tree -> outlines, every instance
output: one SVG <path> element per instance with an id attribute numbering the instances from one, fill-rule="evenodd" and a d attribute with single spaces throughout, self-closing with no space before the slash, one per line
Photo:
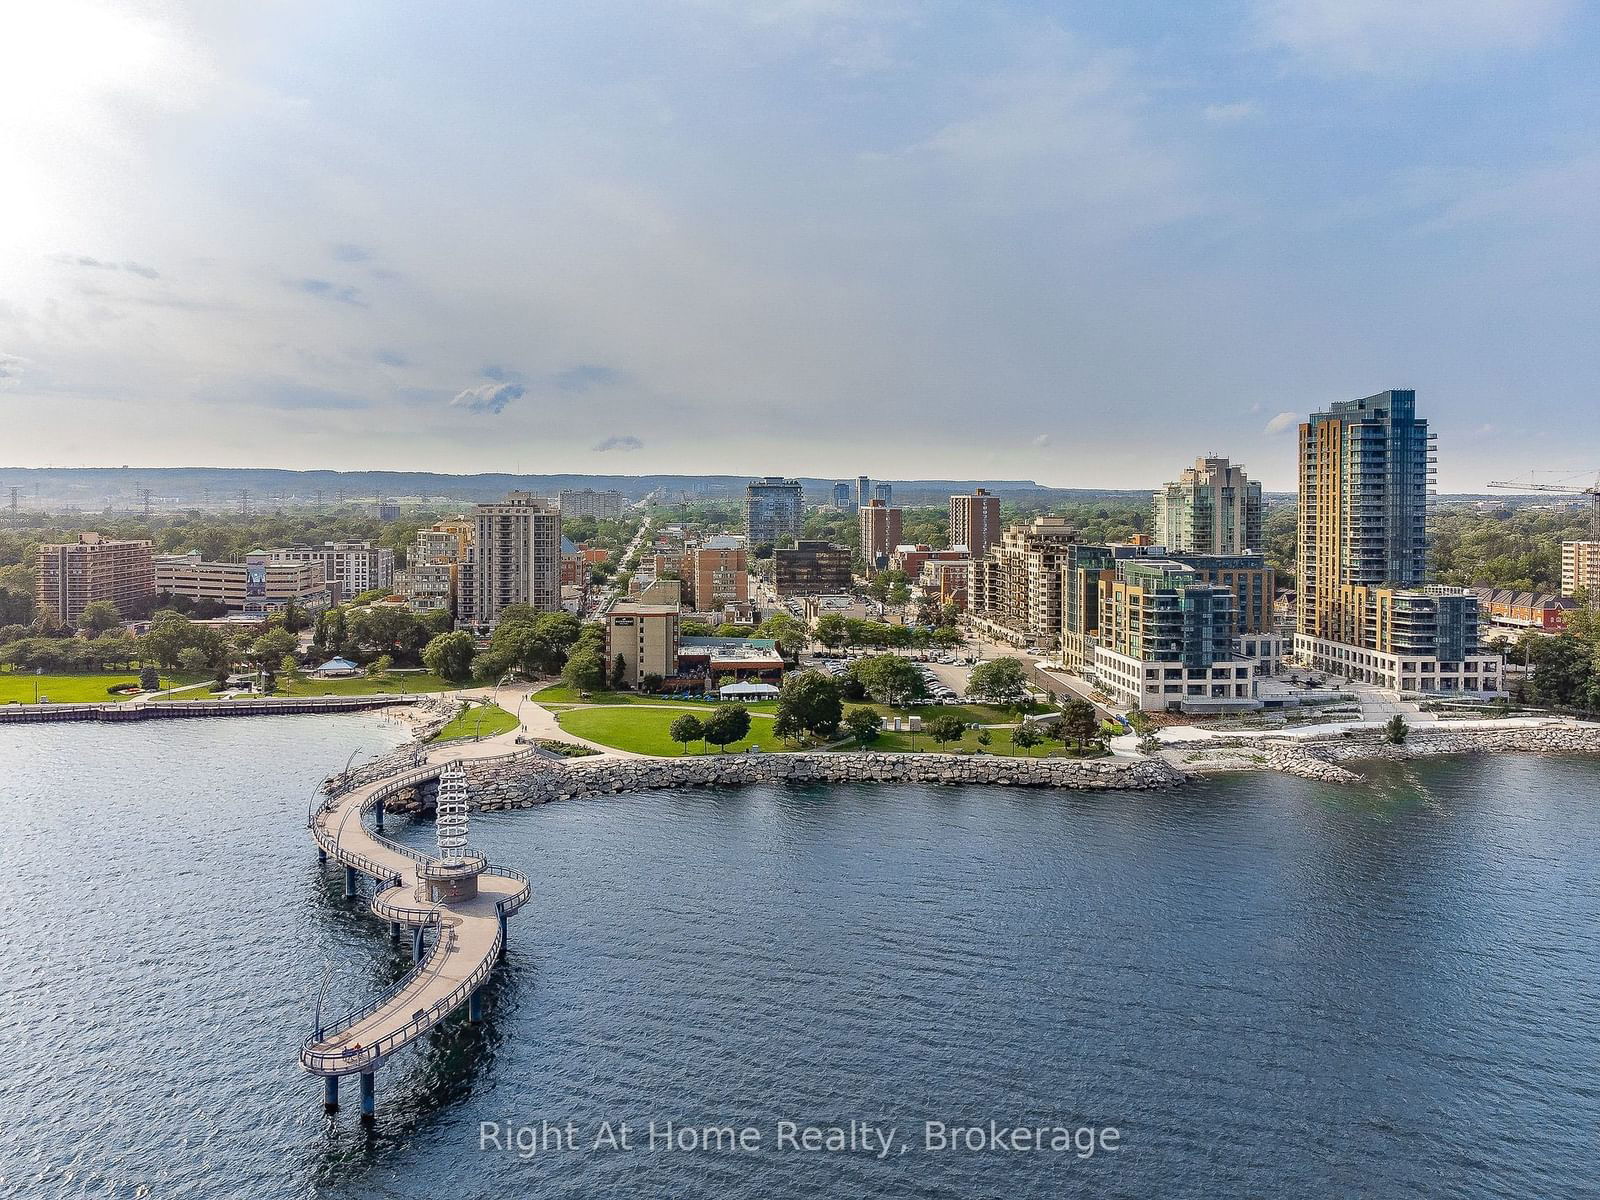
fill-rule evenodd
<path id="1" fill-rule="evenodd" d="M 628 671 L 626 659 L 622 653 L 618 651 L 613 664 L 611 678 L 612 687 L 616 690 L 622 690 L 628 687 Z"/>
<path id="2" fill-rule="evenodd" d="M 942 747 L 953 741 L 959 741 L 964 735 L 965 725 L 960 718 L 950 713 L 939 713 L 924 722 L 924 731 Z"/>
<path id="3" fill-rule="evenodd" d="M 1401 714 L 1395 714 L 1383 726 L 1385 740 L 1390 744 L 1398 746 L 1404 744 L 1409 734 L 1409 727 Z"/>
<path id="4" fill-rule="evenodd" d="M 154 666 L 146 666 L 141 669 L 140 676 L 140 687 L 142 691 L 151 692 L 158 691 L 160 687 L 159 674 Z"/>
<path id="5" fill-rule="evenodd" d="M 992 743 L 992 737 L 990 731 L 985 728 L 980 728 L 975 736 L 975 741 L 981 747 L 986 748 Z"/>
<path id="6" fill-rule="evenodd" d="M 1078 751 L 1082 752 L 1087 742 L 1099 733 L 1099 721 L 1094 706 L 1085 699 L 1075 698 L 1064 703 L 1060 722 L 1062 739 L 1072 741 Z"/>
<path id="7" fill-rule="evenodd" d="M 263 634 L 252 643 L 249 654 L 251 661 L 255 662 L 264 670 L 270 669 L 284 657 L 293 654 L 298 646 L 298 641 L 293 635 L 282 629 L 276 629 Z"/>
<path id="8" fill-rule="evenodd" d="M 572 651 L 562 671 L 562 680 L 578 691 L 591 691 L 604 689 L 606 681 L 606 671 L 602 650 L 591 643 L 580 642 Z"/>
<path id="9" fill-rule="evenodd" d="M 645 693 L 653 695 L 659 693 L 664 685 L 665 680 L 660 674 L 651 672 L 642 676 L 640 682 L 640 690 Z"/>
<path id="10" fill-rule="evenodd" d="M 190 646 L 179 651 L 178 658 L 178 666 L 187 673 L 197 674 L 203 672 L 207 666 L 206 655 L 198 647 Z"/>
<path id="11" fill-rule="evenodd" d="M 375 679 L 386 679 L 393 667 L 393 658 L 387 654 L 381 654 L 369 664 L 368 671 L 369 677 Z"/>
<path id="12" fill-rule="evenodd" d="M 824 646 L 835 649 L 843 647 L 850 641 L 849 629 L 845 616 L 836 612 L 827 612 L 818 617 L 815 623 L 814 636 Z"/>
<path id="13" fill-rule="evenodd" d="M 687 753 L 687 747 L 690 743 L 704 739 L 706 735 L 705 725 L 696 715 L 687 713 L 673 720 L 669 728 L 669 736 L 671 740 L 683 746 Z"/>
<path id="14" fill-rule="evenodd" d="M 104 600 L 90 602 L 83 610 L 78 621 L 78 628 L 92 635 L 98 635 L 119 627 L 122 623 L 122 618 L 117 608 L 111 602 Z"/>
<path id="15" fill-rule="evenodd" d="M 777 723 L 782 728 L 775 728 L 776 735 L 783 737 L 803 733 L 831 739 L 837 732 L 844 713 L 839 685 L 830 675 L 820 671 L 804 671 L 788 675 L 783 681 L 778 702 Z"/>
<path id="16" fill-rule="evenodd" d="M 751 720 L 748 710 L 740 703 L 718 704 L 704 723 L 704 737 L 711 743 L 719 746 L 719 751 L 725 750 L 726 746 L 743 739 L 748 735 L 751 727 Z"/>
<path id="17" fill-rule="evenodd" d="M 1001 657 L 981 663 L 973 669 L 967 689 L 971 695 L 998 705 L 1014 704 L 1024 697 L 1027 672 L 1021 660 L 1011 657 Z"/>
<path id="18" fill-rule="evenodd" d="M 285 655 L 278 665 L 278 675 L 287 682 L 293 683 L 299 680 L 300 676 L 299 663 L 293 655 Z"/>
<path id="19" fill-rule="evenodd" d="M 864 747 L 877 739 L 881 730 L 882 719 L 875 710 L 865 707 L 850 708 L 843 718 L 842 725 L 860 747 Z"/>
<path id="20" fill-rule="evenodd" d="M 872 698 L 882 703 L 899 706 L 914 702 L 925 697 L 927 693 L 926 683 L 922 675 L 910 661 L 898 655 L 882 655 L 859 660 L 852 664 L 850 673 Z"/>
<path id="21" fill-rule="evenodd" d="M 460 684 L 471 678 L 475 645 L 472 636 L 464 630 L 435 636 L 424 649 L 422 656 L 424 665 L 431 671 L 450 682 Z"/>
<path id="22" fill-rule="evenodd" d="M 1021 724 L 1014 729 L 1012 735 L 1012 745 L 1023 750 L 1031 757 L 1032 748 L 1040 744 L 1043 739 L 1042 735 L 1028 724 Z"/>
<path id="23" fill-rule="evenodd" d="M 759 627 L 759 636 L 775 640 L 783 652 L 792 659 L 798 656 L 799 652 L 804 649 L 808 639 L 807 628 L 804 622 L 786 612 L 777 612 L 766 618 Z"/>

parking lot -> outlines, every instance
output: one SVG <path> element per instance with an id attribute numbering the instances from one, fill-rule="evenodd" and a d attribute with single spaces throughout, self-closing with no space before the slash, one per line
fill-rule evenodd
<path id="1" fill-rule="evenodd" d="M 933 652 L 901 652 L 901 656 L 911 660 L 922 676 L 932 703 L 960 704 L 965 695 L 971 668 L 956 654 Z M 842 677 L 854 659 L 871 656 L 875 651 L 822 651 L 807 657 L 804 665 L 827 671 L 836 678 Z"/>

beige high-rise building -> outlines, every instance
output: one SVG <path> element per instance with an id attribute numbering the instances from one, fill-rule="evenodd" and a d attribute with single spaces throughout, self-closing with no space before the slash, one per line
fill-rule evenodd
<path id="1" fill-rule="evenodd" d="M 124 618 L 142 616 L 157 594 L 151 542 L 140 540 L 110 540 L 90 531 L 79 534 L 76 542 L 40 545 L 37 560 L 37 601 L 40 612 L 51 614 L 63 628 L 73 629 L 87 605 L 99 601 L 110 601 Z"/>
<path id="2" fill-rule="evenodd" d="M 982 629 L 1005 640 L 1050 651 L 1058 642 L 1062 628 L 1063 567 L 1077 538 L 1065 517 L 1042 515 L 1029 524 L 1010 527 L 985 557 L 972 559 L 967 605 L 974 622 Z"/>
<path id="3" fill-rule="evenodd" d="M 1562 575 L 1561 594 L 1569 597 L 1576 596 L 1582 589 L 1587 595 L 1591 605 L 1600 604 L 1600 541 L 1583 540 L 1579 541 L 1563 541 L 1562 546 Z"/>
<path id="4" fill-rule="evenodd" d="M 1262 494 L 1259 482 L 1250 481 L 1241 467 L 1231 464 L 1227 458 L 1203 457 L 1181 473 L 1180 477 L 1154 493 L 1153 522 L 1154 543 L 1173 552 L 1207 554 L 1239 554 L 1262 548 Z"/>
<path id="5" fill-rule="evenodd" d="M 522 603 L 542 612 L 560 610 L 561 522 L 559 506 L 551 499 L 537 498 L 526 492 L 511 492 L 504 501 L 480 504 L 475 512 L 473 542 L 462 578 L 457 623 L 486 629 L 496 624 L 503 608 Z"/>
<path id="6" fill-rule="evenodd" d="M 861 552 L 869 570 L 877 570 L 887 565 L 888 557 L 900 543 L 902 532 L 902 511 L 896 507 L 890 507 L 886 501 L 874 498 L 860 508 L 858 514 Z"/>
<path id="7" fill-rule="evenodd" d="M 982 558 L 1001 538 L 999 498 L 980 487 L 971 494 L 950 496 L 948 530 L 950 547 L 966 547 L 972 559 Z"/>

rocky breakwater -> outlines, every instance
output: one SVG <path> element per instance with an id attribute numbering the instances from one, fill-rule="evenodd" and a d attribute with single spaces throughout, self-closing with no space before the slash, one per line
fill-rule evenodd
<path id="1" fill-rule="evenodd" d="M 391 751 L 343 774 L 331 776 L 323 782 L 323 791 L 329 795 L 342 783 L 352 789 L 399 773 L 421 764 L 426 753 L 426 745 L 467 706 L 459 699 L 440 697 L 419 701 L 408 710 L 412 720 L 410 740 Z"/>
<path id="2" fill-rule="evenodd" d="M 522 808 L 557 800 L 634 791 L 694 786 L 727 787 L 780 783 L 839 783 L 882 782 L 923 784 L 1013 786 L 1083 790 L 1149 790 L 1172 787 L 1186 780 L 1186 773 L 1161 759 L 1061 760 L 931 754 L 799 753 L 791 754 L 708 755 L 669 759 L 648 758 L 465 764 L 476 806 L 488 810 Z"/>
<path id="3" fill-rule="evenodd" d="M 1555 754 L 1600 753 L 1600 725 L 1553 721 L 1539 725 L 1461 727 L 1443 723 L 1411 726 L 1406 742 L 1396 745 L 1388 743 L 1377 730 L 1363 730 L 1306 745 L 1306 750 L 1331 763 L 1379 759 L 1407 759 L 1447 755 L 1489 753 L 1536 753 Z"/>

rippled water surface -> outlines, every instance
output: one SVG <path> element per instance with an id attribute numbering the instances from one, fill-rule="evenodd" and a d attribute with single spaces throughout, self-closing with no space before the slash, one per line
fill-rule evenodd
<path id="1" fill-rule="evenodd" d="M 380 718 L 344 717 L 0 729 L 0 787 L 6 819 L 0 915 L 7 942 L 0 979 L 0 1195 L 450 1197 L 596 1196 L 1594 1196 L 1600 1156 L 1600 763 L 1581 759 L 1492 758 L 1373 770 L 1372 786 L 1347 790 L 1265 775 L 1232 777 L 1161 795 L 1068 795 L 999 789 L 775 788 L 617 797 L 476 818 L 473 841 L 535 878 L 535 902 L 513 921 L 510 955 L 490 986 L 484 1026 L 451 1025 L 379 1072 L 377 1128 L 364 1134 L 349 1108 L 330 1121 L 294 1058 L 326 970 L 334 1008 L 367 998 L 405 970 L 405 955 L 317 863 L 302 822 L 315 782 L 358 746 L 375 753 L 399 738 Z M 923 1120 L 1116 1126 L 1121 1146 L 1082 1160 L 1068 1153 L 926 1152 Z M 778 1149 L 778 1121 L 838 1123 L 854 1118 L 897 1126 L 910 1151 L 888 1157 Z M 650 1120 L 756 1126 L 765 1144 L 748 1154 L 648 1150 Z M 579 1150 L 480 1151 L 481 1122 L 574 1122 Z M 587 1148 L 605 1119 L 633 1126 L 634 1150 Z"/>

